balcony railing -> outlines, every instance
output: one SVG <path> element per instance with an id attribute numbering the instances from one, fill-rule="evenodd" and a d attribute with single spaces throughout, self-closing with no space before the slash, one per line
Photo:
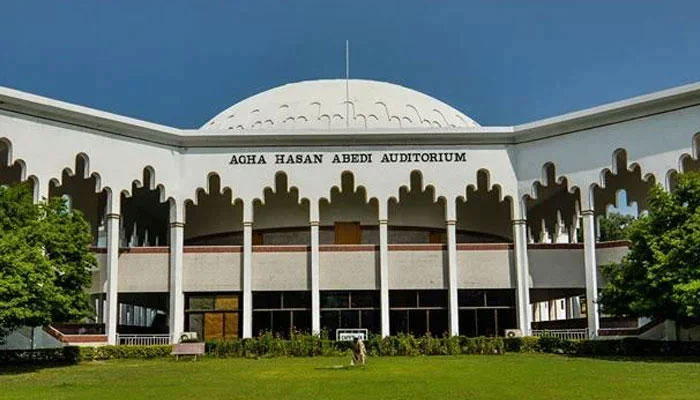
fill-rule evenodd
<path id="1" fill-rule="evenodd" d="M 560 339 L 573 340 L 580 340 L 588 338 L 588 329 L 567 329 L 565 330 L 532 330 L 531 332 L 533 336 L 542 337 L 555 337 Z"/>
<path id="2" fill-rule="evenodd" d="M 170 335 L 166 334 L 152 335 L 145 335 L 126 334 L 122 335 L 117 335 L 117 343 L 120 345 L 147 346 L 150 345 L 166 345 L 170 344 Z"/>

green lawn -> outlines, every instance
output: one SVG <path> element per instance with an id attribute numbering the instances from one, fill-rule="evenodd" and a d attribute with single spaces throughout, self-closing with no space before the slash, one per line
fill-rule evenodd
<path id="1" fill-rule="evenodd" d="M 338 369 L 333 366 L 349 363 L 347 358 L 282 358 L 257 360 L 237 359 L 206 359 L 195 362 L 166 360 L 128 360 L 82 363 L 76 366 L 40 368 L 34 369 L 29 367 L 0 369 L 0 399 L 189 399 L 355 399 L 450 399 L 454 398 L 519 399 L 700 399 L 700 362 L 630 361 L 591 359 L 539 354 L 509 354 L 502 356 L 465 356 L 370 358 L 366 367 Z"/>

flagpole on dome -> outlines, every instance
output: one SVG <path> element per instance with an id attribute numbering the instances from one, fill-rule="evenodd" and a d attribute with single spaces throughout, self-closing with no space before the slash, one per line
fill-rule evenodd
<path id="1" fill-rule="evenodd" d="M 346 39 L 346 89 L 346 123 L 346 127 L 349 127 L 349 67 L 349 40 Z"/>

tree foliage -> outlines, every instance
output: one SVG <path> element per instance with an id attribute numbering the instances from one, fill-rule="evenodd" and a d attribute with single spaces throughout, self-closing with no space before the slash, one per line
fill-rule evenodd
<path id="1" fill-rule="evenodd" d="M 84 289 L 90 282 L 92 269 L 96 266 L 96 259 L 89 249 L 92 240 L 89 225 L 78 211 L 70 211 L 64 199 L 54 198 L 45 203 L 34 204 L 28 185 L 21 184 L 13 186 L 0 186 L 0 340 L 13 330 L 21 326 L 42 326 L 54 321 L 67 321 L 80 319 L 89 315 L 91 311 L 87 293 Z"/>
<path id="2" fill-rule="evenodd" d="M 700 173 L 680 174 L 675 190 L 670 194 L 658 185 L 652 188 L 650 192 L 648 215 L 633 221 L 629 226 L 630 251 L 619 264 L 604 267 L 604 274 L 607 280 L 600 299 L 604 312 L 615 315 L 625 315 L 637 317 L 650 317 L 657 321 L 671 319 L 682 325 L 690 325 L 700 323 Z"/>
<path id="3" fill-rule="evenodd" d="M 600 234 L 600 241 L 609 241 L 624 240 L 628 239 L 628 230 L 630 225 L 635 219 L 633 216 L 616 213 L 611 213 L 599 220 Z"/>

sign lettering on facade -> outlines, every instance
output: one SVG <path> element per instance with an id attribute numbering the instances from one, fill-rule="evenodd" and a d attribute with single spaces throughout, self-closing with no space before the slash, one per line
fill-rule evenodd
<path id="1" fill-rule="evenodd" d="M 365 152 L 363 153 L 335 153 L 326 157 L 327 154 L 321 153 L 287 153 L 265 154 L 233 154 L 229 163 L 231 165 L 252 165 L 273 163 L 278 165 L 281 164 L 322 164 L 328 160 L 333 164 L 364 164 L 376 162 L 383 163 L 414 163 L 418 162 L 429 163 L 453 163 L 466 162 L 466 152 L 386 152 L 381 154 L 381 157 L 374 157 L 373 153 Z"/>

